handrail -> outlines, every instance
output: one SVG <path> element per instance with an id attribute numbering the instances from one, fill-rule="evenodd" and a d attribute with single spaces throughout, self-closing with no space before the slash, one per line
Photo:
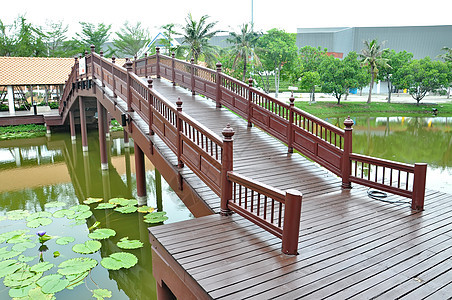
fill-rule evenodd
<path id="1" fill-rule="evenodd" d="M 302 196 L 298 191 L 293 190 L 289 190 L 285 193 L 277 189 L 234 172 L 228 172 L 228 180 L 233 183 L 233 189 L 232 198 L 227 202 L 230 209 L 251 221 L 277 237 L 282 239 L 282 252 L 288 254 L 297 254 L 299 230 L 301 214 Z"/>
<path id="2" fill-rule="evenodd" d="M 161 73 L 151 75 L 162 76 L 177 84 L 189 89 L 194 93 L 200 93 L 214 100 L 218 107 L 224 106 L 246 119 L 249 126 L 256 125 L 288 145 L 288 152 L 292 153 L 294 149 L 321 165 L 342 178 L 342 188 L 350 188 L 352 181 L 371 187 L 379 188 L 383 190 L 407 197 L 412 198 L 412 209 L 423 210 L 423 199 L 425 192 L 425 170 L 418 167 L 418 172 L 413 173 L 413 182 L 416 181 L 421 186 L 413 191 L 401 191 L 398 187 L 384 182 L 376 185 L 374 181 L 359 178 L 351 173 L 351 166 L 356 163 L 351 160 L 352 154 L 352 143 L 351 124 L 348 129 L 350 133 L 302 110 L 294 106 L 294 100 L 292 96 L 289 104 L 260 91 L 252 86 L 252 81 L 247 84 L 221 72 L 221 64 L 217 64 L 216 71 L 184 61 L 157 53 L 156 61 L 166 61 L 155 69 Z M 388 161 L 392 169 L 402 171 L 400 163 Z"/>

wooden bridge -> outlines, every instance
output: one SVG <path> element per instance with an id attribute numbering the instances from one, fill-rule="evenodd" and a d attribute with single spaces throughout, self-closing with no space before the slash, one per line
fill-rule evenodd
<path id="1" fill-rule="evenodd" d="M 61 123 L 68 121 L 74 138 L 77 118 L 81 125 L 83 149 L 87 149 L 85 103 L 96 101 L 97 108 L 101 161 L 101 168 L 108 168 L 105 135 L 107 124 L 107 112 L 123 125 L 126 140 L 131 136 L 134 140 L 138 197 L 145 197 L 144 154 L 148 157 L 196 217 L 192 220 L 151 228 L 150 233 L 153 252 L 153 271 L 158 283 L 159 298 L 166 299 L 174 295 L 179 298 L 283 298 L 358 297 L 440 297 L 451 294 L 452 225 L 448 219 L 452 213 L 451 195 L 425 190 L 426 164 L 409 165 L 352 153 L 352 120 L 346 119 L 345 131 L 294 107 L 293 102 L 285 103 L 222 73 L 220 64 L 213 70 L 159 54 L 132 61 L 127 61 L 124 68 L 94 52 L 85 55 L 87 73 L 80 76 L 78 59 L 66 84 L 60 108 Z M 368 186 L 389 193 L 388 202 L 380 202 L 368 197 Z"/>

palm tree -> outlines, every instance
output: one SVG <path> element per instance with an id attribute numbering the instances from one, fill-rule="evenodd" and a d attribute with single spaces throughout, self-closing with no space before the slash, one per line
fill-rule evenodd
<path id="1" fill-rule="evenodd" d="M 378 67 L 391 67 L 387 64 L 388 59 L 382 57 L 383 52 L 387 49 L 381 49 L 383 43 L 378 45 L 378 41 L 376 39 L 369 41 L 364 41 L 364 48 L 359 56 L 363 59 L 362 64 L 370 67 L 371 79 L 369 90 L 369 94 L 368 98 L 367 103 L 371 103 L 371 97 L 373 85 L 376 77 L 378 73 Z"/>
<path id="2" fill-rule="evenodd" d="M 193 19 L 193 18 L 190 12 L 186 19 L 186 25 L 182 28 L 183 32 L 178 34 L 183 36 L 182 44 L 186 44 L 184 46 L 188 51 L 189 57 L 193 57 L 196 64 L 201 55 L 202 55 L 208 64 L 214 61 L 215 54 L 217 53 L 215 47 L 209 44 L 209 40 L 216 34 L 222 31 L 216 30 L 214 32 L 213 28 L 217 22 L 208 23 L 207 20 L 209 17 L 208 15 L 204 15 L 197 21 Z"/>
<path id="3" fill-rule="evenodd" d="M 230 37 L 226 40 L 233 45 L 231 51 L 235 58 L 233 64 L 234 68 L 239 60 L 243 60 L 243 74 L 242 79 L 244 82 L 246 78 L 247 66 L 247 58 L 250 57 L 258 64 L 260 64 L 260 61 L 254 50 L 254 47 L 260 35 L 247 26 L 250 24 L 245 24 L 240 27 L 240 31 L 238 33 L 234 32 L 230 32 Z"/>

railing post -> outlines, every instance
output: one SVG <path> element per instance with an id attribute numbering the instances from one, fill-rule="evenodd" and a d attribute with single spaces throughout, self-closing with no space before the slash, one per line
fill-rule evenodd
<path id="1" fill-rule="evenodd" d="M 153 100 L 153 96 L 151 92 L 151 91 L 153 88 L 153 80 L 149 77 L 147 81 L 148 83 L 149 93 L 149 97 L 148 95 L 149 101 L 148 105 L 149 107 L 148 111 L 149 127 L 149 135 L 154 135 L 154 132 L 152 128 L 153 122 L 153 109 L 154 105 Z"/>
<path id="2" fill-rule="evenodd" d="M 173 86 L 176 86 L 175 79 L 175 54 L 173 51 L 171 56 L 172 58 L 172 82 Z"/>
<path id="3" fill-rule="evenodd" d="M 148 55 L 146 51 L 144 54 L 145 63 L 144 64 L 145 71 L 144 74 L 145 78 L 147 78 L 147 65 L 148 61 L 147 56 Z"/>
<path id="4" fill-rule="evenodd" d="M 112 68 L 111 72 L 112 76 L 112 81 L 113 97 L 116 98 L 117 96 L 115 91 L 116 89 L 116 85 L 115 81 L 114 70 L 115 60 L 116 60 L 115 56 L 112 56 Z"/>
<path id="5" fill-rule="evenodd" d="M 344 146 L 342 160 L 342 188 L 345 189 L 350 189 L 351 187 L 350 177 L 351 173 L 351 166 L 350 155 L 352 152 L 352 132 L 353 120 L 348 116 L 344 123 L 345 126 L 344 131 Z"/>
<path id="6" fill-rule="evenodd" d="M 156 65 L 157 63 L 156 70 L 156 74 L 157 78 L 158 78 L 162 77 L 160 75 L 160 48 L 158 47 L 156 47 Z"/>
<path id="7" fill-rule="evenodd" d="M 78 62 L 78 58 L 76 57 L 74 57 L 74 67 L 76 68 L 75 75 L 75 87 L 78 91 L 79 86 L 78 88 L 78 75 L 79 77 L 78 71 L 79 73 L 78 69 L 79 67 Z"/>
<path id="8" fill-rule="evenodd" d="M 253 80 L 254 79 L 250 78 L 248 80 L 249 87 L 248 88 L 248 117 L 247 115 L 248 121 L 248 127 L 252 127 L 252 111 L 253 107 L 251 106 L 253 105 L 252 98 L 252 94 Z"/>
<path id="9" fill-rule="evenodd" d="M 286 191 L 285 202 L 284 217 L 284 221 L 282 239 L 282 252 L 289 255 L 297 255 L 299 233 L 300 225 L 301 214 L 302 200 L 302 193 L 296 190 L 291 189 Z"/>
<path id="10" fill-rule="evenodd" d="M 81 88 L 83 89 L 87 89 L 87 82 L 89 77 L 88 70 L 88 62 L 87 60 L 88 52 L 89 51 L 85 50 L 85 65 L 86 71 L 85 69 L 86 80 L 84 83 L 82 80 L 82 84 Z"/>
<path id="11" fill-rule="evenodd" d="M 132 112 L 133 110 L 131 105 L 132 103 L 132 95 L 131 82 L 131 78 L 130 74 L 132 71 L 132 63 L 129 58 L 126 62 L 127 76 L 127 104 L 128 112 Z"/>
<path id="12" fill-rule="evenodd" d="M 412 199 L 411 208 L 414 210 L 423 210 L 425 193 L 426 179 L 427 164 L 425 163 L 415 163 L 414 170 L 413 192 Z"/>
<path id="13" fill-rule="evenodd" d="M 105 87 L 104 78 L 103 63 L 103 54 L 104 54 L 102 50 L 100 52 L 100 58 L 101 56 L 100 60 L 101 74 L 101 79 L 102 87 Z"/>
<path id="14" fill-rule="evenodd" d="M 191 87 L 192 95 L 195 95 L 195 82 L 194 73 L 195 75 L 194 68 L 194 58 L 192 57 L 190 61 L 191 65 Z"/>
<path id="15" fill-rule="evenodd" d="M 93 80 L 95 78 L 94 73 L 95 73 L 94 70 L 94 60 L 95 46 L 93 45 L 90 46 L 91 50 L 91 76 Z"/>
<path id="16" fill-rule="evenodd" d="M 228 207 L 228 201 L 232 199 L 232 182 L 228 180 L 228 172 L 233 170 L 233 136 L 235 132 L 230 126 L 230 124 L 226 124 L 228 125 L 223 129 L 222 133 L 223 137 L 223 145 L 221 161 L 221 194 L 220 215 L 230 215 L 231 213 Z"/>
<path id="17" fill-rule="evenodd" d="M 137 71 L 136 73 L 137 63 L 137 55 L 134 56 L 133 67 L 133 71 L 136 75 Z"/>
<path id="18" fill-rule="evenodd" d="M 180 115 L 182 112 L 182 105 L 183 103 L 179 96 L 177 102 L 176 100 L 177 110 L 177 151 L 178 167 L 183 169 L 184 165 L 181 159 L 182 149 L 182 138 L 181 138 L 183 133 L 182 122 Z"/>
<path id="19" fill-rule="evenodd" d="M 216 65 L 216 106 L 217 108 L 221 108 L 221 98 L 222 94 L 221 89 L 221 80 L 222 64 L 219 62 L 217 62 Z"/>
<path id="20" fill-rule="evenodd" d="M 293 131 L 294 111 L 294 101 L 295 99 L 293 95 L 293 90 L 292 93 L 289 99 L 290 102 L 289 107 L 289 117 L 288 132 L 287 137 L 288 135 L 288 153 L 293 153 L 293 138 L 294 140 Z"/>

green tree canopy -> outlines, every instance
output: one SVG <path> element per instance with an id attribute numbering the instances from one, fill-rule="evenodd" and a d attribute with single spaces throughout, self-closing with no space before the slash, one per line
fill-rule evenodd
<path id="1" fill-rule="evenodd" d="M 77 41 L 87 50 L 89 49 L 91 45 L 95 45 L 95 50 L 98 54 L 102 49 L 102 45 L 106 42 L 110 35 L 111 25 L 107 25 L 100 23 L 96 25 L 91 23 L 83 22 L 79 22 L 82 27 L 81 33 L 76 33 L 77 38 L 78 37 Z"/>
<path id="2" fill-rule="evenodd" d="M 433 61 L 428 57 L 418 60 L 413 60 L 408 64 L 404 66 L 397 71 L 397 86 L 408 89 L 410 95 L 417 101 L 417 105 L 424 98 L 427 93 L 432 92 L 442 92 L 449 84 L 450 74 L 450 70 L 446 63 L 439 61 Z"/>
<path id="3" fill-rule="evenodd" d="M 391 95 L 393 87 L 393 82 L 398 70 L 410 62 L 413 56 L 413 54 L 406 51 L 401 51 L 396 53 L 394 50 L 385 49 L 387 50 L 383 51 L 382 57 L 387 60 L 388 66 L 382 66 L 379 71 L 378 75 L 378 79 L 382 80 L 387 82 L 388 86 L 388 103 L 391 99 Z"/>
<path id="4" fill-rule="evenodd" d="M 235 67 L 240 60 L 243 65 L 242 81 L 246 81 L 247 73 L 248 58 L 254 62 L 259 65 L 260 61 L 254 49 L 256 45 L 257 41 L 259 37 L 259 33 L 253 31 L 249 24 L 244 24 L 239 28 L 239 32 L 229 32 L 230 36 L 227 40 L 232 46 L 230 50 L 234 58 L 233 67 Z"/>
<path id="5" fill-rule="evenodd" d="M 67 39 L 66 35 L 68 30 L 68 25 L 65 25 L 61 22 L 51 22 L 47 21 L 46 24 L 46 28 L 44 32 L 45 35 L 44 40 L 48 50 L 48 55 L 51 57 L 59 57 L 66 56 L 65 52 L 63 48 L 63 44 Z"/>
<path id="6" fill-rule="evenodd" d="M 277 98 L 279 90 L 279 85 L 281 76 L 284 77 L 289 76 L 289 72 L 294 64 L 297 56 L 298 49 L 296 45 L 296 34 L 286 33 L 285 31 L 274 28 L 270 30 L 259 39 L 257 45 L 259 50 L 258 54 L 261 60 L 263 70 L 259 72 L 261 76 L 263 75 L 268 76 L 269 72 L 274 72 L 276 92 L 275 94 Z"/>
<path id="7" fill-rule="evenodd" d="M 178 33 L 174 30 L 174 27 L 177 25 L 173 23 L 170 23 L 159 27 L 164 30 L 164 34 L 166 37 L 166 39 L 161 39 L 160 42 L 164 45 L 167 50 L 167 54 L 168 56 L 171 55 L 172 52 L 176 51 L 176 47 L 174 47 L 173 48 L 172 43 L 174 39 L 173 36 Z"/>
<path id="8" fill-rule="evenodd" d="M 203 58 L 208 65 L 213 65 L 215 61 L 215 55 L 218 53 L 217 48 L 209 44 L 209 40 L 216 34 L 220 32 L 219 30 L 213 30 L 217 22 L 208 23 L 209 15 L 204 15 L 198 20 L 194 20 L 190 12 L 185 20 L 186 22 L 185 26 L 182 27 L 182 32 L 178 34 L 182 35 L 182 48 L 187 50 L 188 54 L 187 59 L 194 58 L 195 63 L 197 63 L 199 58 Z"/>
<path id="9" fill-rule="evenodd" d="M 380 67 L 390 67 L 388 63 L 387 64 L 387 59 L 382 57 L 383 51 L 386 49 L 382 49 L 382 44 L 379 44 L 376 39 L 369 41 L 364 41 L 364 47 L 362 50 L 360 55 L 363 60 L 362 63 L 369 67 L 369 71 L 371 75 L 369 90 L 369 94 L 368 98 L 367 103 L 371 102 L 372 89 Z"/>
<path id="10" fill-rule="evenodd" d="M 149 39 L 149 33 L 148 29 L 143 28 L 141 22 L 138 22 L 134 25 L 133 25 L 126 21 L 123 26 L 119 31 L 115 32 L 117 38 L 113 40 L 113 45 L 115 49 L 110 49 L 111 54 L 118 56 L 123 56 L 123 55 L 132 57 L 136 56 L 143 47 L 148 43 Z"/>

